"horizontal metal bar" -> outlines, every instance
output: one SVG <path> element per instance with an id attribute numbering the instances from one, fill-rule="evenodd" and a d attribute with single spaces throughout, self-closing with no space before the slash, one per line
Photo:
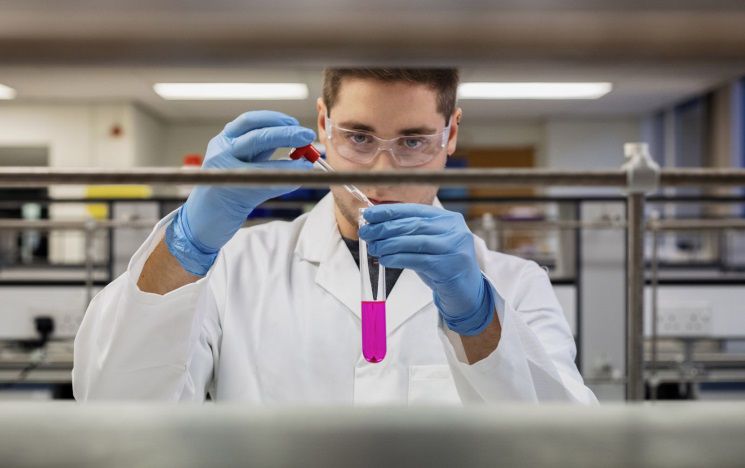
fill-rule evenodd
<path id="1" fill-rule="evenodd" d="M 162 168 L 134 168 L 123 170 L 84 168 L 55 168 L 9 167 L 0 169 L 0 186 L 17 187 L 56 185 L 101 184 L 193 184 L 234 185 L 238 184 L 267 185 L 284 184 L 322 187 L 344 183 L 367 184 L 383 183 L 437 185 L 500 185 L 513 186 L 536 185 L 571 186 L 613 186 L 620 187 L 626 185 L 626 174 L 620 170 L 602 171 L 570 171 L 535 169 L 466 169 L 377 171 L 327 173 L 323 172 L 260 170 L 223 170 L 213 169 L 197 170 Z"/>
<path id="2" fill-rule="evenodd" d="M 258 170 L 224 170 L 214 169 L 196 170 L 165 168 L 133 168 L 122 170 L 87 168 L 0 167 L 0 186 L 13 187 L 90 184 L 199 184 L 230 185 L 241 184 L 264 185 L 285 184 L 324 187 L 329 185 L 344 183 L 372 184 L 377 183 L 439 185 L 476 185 L 531 186 L 538 185 L 561 186 L 591 186 L 622 187 L 626 185 L 626 173 L 620 170 L 573 171 L 545 169 L 483 169 L 411 170 L 325 173 L 321 172 Z M 660 185 L 664 187 L 697 186 L 745 186 L 745 170 L 741 169 L 662 169 L 660 176 Z"/>
<path id="3" fill-rule="evenodd" d="M 13 219 L 0 219 L 0 230 L 25 230 L 29 229 L 48 230 L 96 230 L 113 228 L 124 229 L 151 229 L 160 221 L 156 219 L 151 220 L 145 219 L 128 220 L 124 219 L 100 220 L 35 220 Z M 244 223 L 243 227 L 248 227 L 273 221 L 284 220 L 284 218 L 272 217 L 250 218 Z"/>
<path id="4" fill-rule="evenodd" d="M 685 169 L 662 169 L 660 172 L 660 185 L 664 187 L 674 187 L 689 186 L 694 187 L 713 186 L 717 187 L 722 186 L 745 186 L 745 170 L 741 169 L 731 169 L 687 168 Z"/>
<path id="5" fill-rule="evenodd" d="M 150 229 L 159 221 L 156 220 L 50 220 L 0 219 L 0 230 L 48 229 L 63 230 L 105 229 L 110 228 Z M 626 227 L 626 223 L 622 221 L 601 221 L 545 220 L 508 220 L 497 220 L 497 229 L 506 230 L 535 230 L 554 229 L 563 230 L 586 229 L 622 229 Z M 731 229 L 745 229 L 745 219 L 684 219 L 680 220 L 671 219 L 667 220 L 648 220 L 646 230 L 708 230 Z M 265 222 L 270 219 L 263 219 L 249 220 L 246 224 L 251 225 Z M 270 218 L 272 220 L 281 218 Z"/>
<path id="6" fill-rule="evenodd" d="M 529 203 L 534 204 L 565 203 L 625 203 L 625 197 L 621 195 L 605 195 L 580 194 L 576 195 L 565 195 L 547 196 L 543 195 L 523 196 L 450 196 L 438 197 L 443 204 L 454 203 L 481 204 L 500 204 Z M 23 203 L 38 203 L 44 205 L 52 203 L 175 203 L 181 204 L 185 201 L 185 197 L 168 196 L 155 196 L 144 198 L 117 197 L 113 198 L 100 197 L 88 198 L 73 197 L 57 198 L 46 195 L 36 195 L 5 193 L 0 200 L 0 208 L 17 208 Z M 728 196 L 692 195 L 653 195 L 647 197 L 647 204 L 745 204 L 745 196 L 739 195 Z M 317 203 L 321 197 L 310 196 L 290 199 L 276 199 L 263 203 L 263 207 L 279 208 L 301 204 Z"/>
<path id="7" fill-rule="evenodd" d="M 622 229 L 626 228 L 626 222 L 600 221 L 595 222 L 589 221 L 555 220 L 551 221 L 538 220 L 534 221 L 528 220 L 496 220 L 497 230 L 502 230 L 506 231 L 515 230 L 543 230 L 547 229 L 562 230 L 589 229 Z"/>
<path id="8" fill-rule="evenodd" d="M 35 220 L 13 219 L 0 219 L 0 230 L 24 230 L 28 229 L 49 230 L 92 230 L 114 228 L 145 229 L 150 229 L 159 221 L 157 220 L 84 220 Z"/>
<path id="9" fill-rule="evenodd" d="M 507 220 L 496 220 L 499 229 L 506 230 L 529 230 L 558 229 L 562 230 L 585 229 L 621 229 L 627 226 L 624 221 L 593 221 L 551 220 Z M 648 220 L 645 229 L 649 231 L 660 231 L 667 230 L 671 231 L 692 230 L 721 230 L 726 229 L 745 230 L 745 219 L 665 219 L 663 220 Z"/>
<path id="10" fill-rule="evenodd" d="M 660 231 L 665 230 L 673 230 L 677 231 L 684 230 L 712 230 L 735 229 L 740 230 L 745 229 L 745 219 L 665 219 L 663 220 L 649 220 L 647 229 Z"/>

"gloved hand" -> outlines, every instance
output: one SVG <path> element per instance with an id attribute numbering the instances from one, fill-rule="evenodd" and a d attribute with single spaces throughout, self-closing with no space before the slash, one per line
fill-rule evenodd
<path id="1" fill-rule="evenodd" d="M 186 270 L 195 275 L 205 275 L 213 263 L 219 250 L 239 229 L 253 209 L 266 200 L 294 191 L 299 187 L 275 186 L 196 186 L 167 229 L 165 239 L 169 250 Z M 310 169 L 313 165 L 305 160 L 268 160 L 278 147 L 299 147 L 311 143 L 316 136 L 312 130 L 301 127 L 296 119 L 281 113 L 269 111 L 246 112 L 226 125 L 223 131 L 209 142 L 203 168 L 236 169 Z"/>
<path id="2" fill-rule="evenodd" d="M 462 335 L 478 335 L 492 322 L 495 306 L 491 287 L 481 272 L 475 256 L 473 237 L 461 214 L 426 205 L 401 203 L 379 205 L 365 209 L 364 216 L 368 223 L 360 227 L 359 236 L 368 243 L 368 254 L 378 257 L 381 264 L 387 267 L 412 269 L 433 290 L 434 302 L 447 326 L 452 330 Z"/>

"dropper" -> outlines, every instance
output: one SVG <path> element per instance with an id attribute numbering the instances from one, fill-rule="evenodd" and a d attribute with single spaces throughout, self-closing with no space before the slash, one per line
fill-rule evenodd
<path id="1" fill-rule="evenodd" d="M 325 160 L 320 157 L 321 153 L 312 145 L 307 145 L 307 146 L 296 148 L 290 152 L 289 157 L 294 160 L 304 157 L 309 161 L 324 171 L 331 173 L 336 172 Z M 343 187 L 358 200 L 364 203 L 369 207 L 375 206 L 362 191 L 352 184 L 344 184 Z"/>

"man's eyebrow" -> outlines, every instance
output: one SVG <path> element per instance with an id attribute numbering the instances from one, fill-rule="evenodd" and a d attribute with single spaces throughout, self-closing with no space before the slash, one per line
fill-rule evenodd
<path id="1" fill-rule="evenodd" d="M 423 126 L 419 127 L 412 127 L 399 130 L 398 134 L 402 136 L 411 135 L 427 135 L 436 133 L 437 130 L 430 127 Z M 374 127 L 365 124 L 357 121 L 344 121 L 339 124 L 340 127 L 353 130 L 365 131 L 366 132 L 375 133 Z"/>
<path id="2" fill-rule="evenodd" d="M 372 127 L 363 123 L 355 121 L 345 121 L 339 123 L 339 127 L 347 129 L 363 131 L 373 133 L 375 132 L 374 127 Z"/>
<path id="3" fill-rule="evenodd" d="M 399 135 L 426 135 L 433 134 L 438 130 L 428 127 L 415 127 L 413 128 L 409 128 L 403 129 L 399 131 Z"/>

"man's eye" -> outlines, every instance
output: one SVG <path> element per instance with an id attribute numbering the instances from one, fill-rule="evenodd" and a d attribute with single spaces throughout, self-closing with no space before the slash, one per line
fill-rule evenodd
<path id="1" fill-rule="evenodd" d="M 418 138 L 412 137 L 410 138 L 403 138 L 401 141 L 403 145 L 406 149 L 416 149 L 421 148 L 424 144 L 424 139 L 422 138 Z"/>
<path id="2" fill-rule="evenodd" d="M 372 139 L 369 135 L 362 133 L 352 133 L 347 136 L 347 137 L 352 143 L 360 145 L 369 143 L 373 140 Z"/>

